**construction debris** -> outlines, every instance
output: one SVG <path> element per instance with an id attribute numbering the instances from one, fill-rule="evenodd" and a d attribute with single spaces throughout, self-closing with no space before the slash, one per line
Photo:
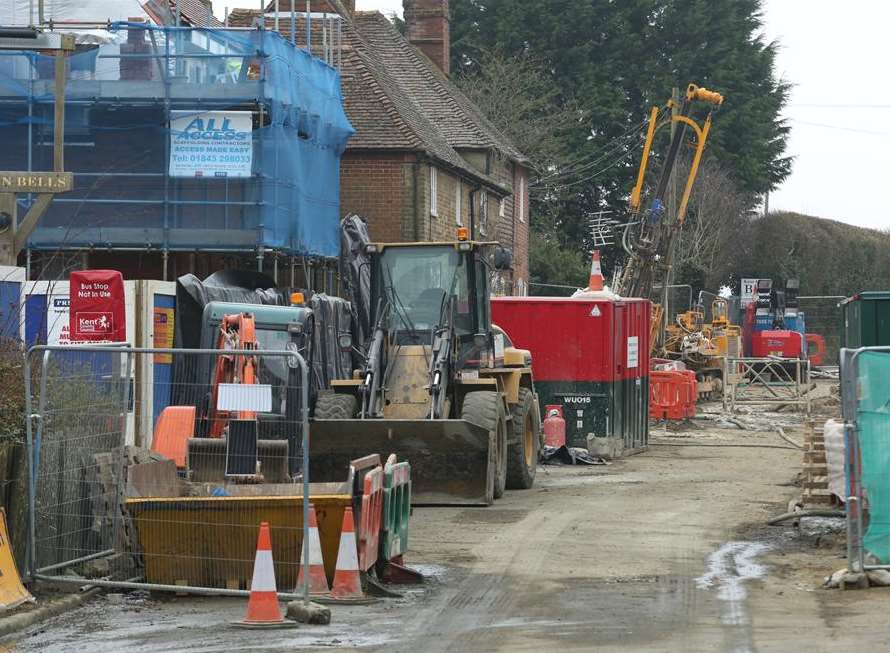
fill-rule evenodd
<path id="1" fill-rule="evenodd" d="M 306 602 L 301 599 L 288 602 L 286 610 L 286 618 L 301 623 L 320 625 L 328 625 L 331 621 L 331 611 L 329 607 L 312 602 Z"/>

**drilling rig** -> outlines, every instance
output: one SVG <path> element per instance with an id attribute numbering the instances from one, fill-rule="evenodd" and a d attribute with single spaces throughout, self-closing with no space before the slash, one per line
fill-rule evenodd
<path id="1" fill-rule="evenodd" d="M 649 298 L 655 287 L 660 285 L 662 294 L 659 301 L 653 302 L 650 340 L 652 352 L 658 352 L 664 347 L 663 324 L 670 274 L 677 237 L 682 228 L 688 203 L 711 127 L 713 111 L 721 106 L 724 100 L 721 94 L 690 83 L 682 99 L 672 98 L 665 108 L 653 107 L 650 114 L 641 163 L 629 203 L 631 218 L 623 230 L 622 245 L 628 256 L 625 266 L 616 276 L 614 291 L 622 296 Z M 670 215 L 665 199 L 672 174 L 688 129 L 692 130 L 696 137 L 694 154 L 679 206 L 675 215 Z M 671 124 L 676 124 L 648 209 L 641 210 L 644 184 L 654 139 L 658 129 Z M 690 116 L 694 107 L 700 104 L 711 105 L 707 117 L 701 125 Z"/>

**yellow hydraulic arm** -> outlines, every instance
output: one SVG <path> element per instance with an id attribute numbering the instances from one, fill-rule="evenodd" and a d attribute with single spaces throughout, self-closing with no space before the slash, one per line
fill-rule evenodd
<path id="1" fill-rule="evenodd" d="M 622 243 L 628 255 L 628 260 L 616 284 L 616 292 L 623 296 L 648 298 L 656 282 L 660 280 L 665 293 L 672 259 L 675 236 L 684 223 L 686 212 L 712 122 L 713 110 L 720 107 L 725 99 L 721 94 L 690 83 L 684 97 L 678 102 L 672 99 L 667 103 L 667 110 L 671 112 L 669 120 L 659 120 L 663 110 L 654 106 L 650 113 L 643 153 L 635 184 L 629 200 L 631 219 L 624 232 Z M 681 200 L 674 219 L 665 219 L 664 197 L 687 127 L 695 133 L 695 150 Z M 648 211 L 641 215 L 642 194 L 655 135 L 660 128 L 677 123 Z M 712 107 L 701 125 L 688 115 L 695 103 L 706 103 Z M 652 311 L 659 323 L 663 316 L 661 311 Z M 660 331 L 660 325 L 653 325 L 653 331 Z"/>

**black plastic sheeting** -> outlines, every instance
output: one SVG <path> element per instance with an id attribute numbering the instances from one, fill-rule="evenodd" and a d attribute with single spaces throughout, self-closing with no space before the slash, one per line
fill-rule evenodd
<path id="1" fill-rule="evenodd" d="M 544 446 L 541 453 L 542 463 L 546 465 L 607 465 L 608 463 L 604 458 L 591 456 L 587 450 L 579 447 L 569 447 L 565 445 L 558 447 Z"/>
<path id="2" fill-rule="evenodd" d="M 345 293 L 352 306 L 355 345 L 361 350 L 372 334 L 370 298 L 371 293 L 370 282 L 370 263 L 364 247 L 371 241 L 366 219 L 355 214 L 349 214 L 342 220 L 340 234 L 341 242 L 339 266 Z"/>
<path id="3" fill-rule="evenodd" d="M 328 388 L 331 380 L 351 378 L 352 374 L 352 354 L 350 349 L 342 350 L 339 343 L 341 333 L 351 335 L 352 315 L 350 303 L 343 299 L 323 294 L 315 294 L 310 298 L 309 305 L 313 311 L 314 319 L 312 364 L 313 372 L 313 381 L 316 389 Z"/>
<path id="4" fill-rule="evenodd" d="M 200 348 L 203 311 L 208 302 L 221 301 L 263 305 L 289 305 L 291 292 L 310 294 L 307 290 L 276 288 L 273 278 L 258 272 L 235 270 L 226 270 L 213 274 L 203 281 L 190 273 L 177 279 L 176 296 L 175 348 Z M 331 380 L 352 377 L 352 361 L 350 351 L 340 351 L 339 338 L 340 333 L 351 333 L 352 316 L 350 303 L 345 300 L 324 294 L 313 294 L 306 303 L 314 311 L 313 345 L 309 360 L 312 391 L 328 387 Z M 174 359 L 174 388 L 199 387 L 209 382 L 194 364 Z"/>
<path id="5" fill-rule="evenodd" d="M 258 272 L 239 270 L 225 270 L 212 274 L 203 281 L 191 273 L 177 278 L 176 290 L 175 347 L 180 348 L 199 348 L 201 344 L 202 320 L 204 307 L 211 301 L 221 301 L 254 304 L 288 305 L 291 294 L 289 290 L 277 289 L 273 278 Z"/>

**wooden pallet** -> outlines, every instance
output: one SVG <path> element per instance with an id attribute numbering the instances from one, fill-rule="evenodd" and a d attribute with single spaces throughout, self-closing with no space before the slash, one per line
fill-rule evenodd
<path id="1" fill-rule="evenodd" d="M 807 420 L 804 436 L 803 469 L 803 500 L 804 508 L 829 505 L 835 505 L 837 499 L 828 491 L 828 475 L 823 428 L 815 427 L 812 420 Z"/>

